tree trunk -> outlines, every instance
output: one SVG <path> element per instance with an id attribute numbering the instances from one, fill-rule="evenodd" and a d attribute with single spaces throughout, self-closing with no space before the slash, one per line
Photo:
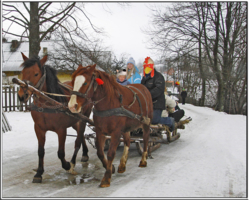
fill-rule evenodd
<path id="1" fill-rule="evenodd" d="M 29 57 L 36 56 L 38 56 L 38 54 L 40 50 L 40 46 L 39 29 L 39 18 L 38 14 L 39 10 L 38 9 L 39 3 L 37 2 L 30 2 L 30 16 L 29 33 L 30 31 L 29 38 Z"/>
<path id="2" fill-rule="evenodd" d="M 198 48 L 199 54 L 199 66 L 200 74 L 202 81 L 202 94 L 201 99 L 200 106 L 204 106 L 205 99 L 206 93 L 206 82 L 205 78 L 206 79 L 203 68 L 202 57 L 202 43 L 201 38 L 202 40 L 202 35 L 203 29 L 201 25 L 201 21 L 200 10 L 198 6 L 200 5 L 197 5 L 197 11 L 199 27 L 199 36 L 198 40 L 199 50 Z"/>
<path id="3" fill-rule="evenodd" d="M 215 24 L 216 30 L 216 35 L 215 42 L 213 50 L 214 63 L 214 67 L 213 65 L 215 71 L 218 83 L 217 101 L 217 104 L 216 109 L 219 111 L 223 111 L 224 109 L 224 84 L 222 79 L 222 75 L 219 69 L 218 62 L 218 54 L 219 34 L 220 16 L 221 5 L 219 1 L 217 4 L 217 12 Z"/>
<path id="4" fill-rule="evenodd" d="M 232 24 L 231 19 L 231 11 L 232 3 L 227 3 L 227 12 L 225 24 L 226 30 L 226 32 L 222 33 L 224 41 L 224 45 L 223 60 L 223 67 L 222 65 L 223 71 L 222 69 L 223 81 L 224 85 L 223 85 L 225 92 L 224 91 L 225 99 L 229 99 L 229 96 L 227 96 L 232 94 L 227 90 L 230 90 L 230 83 L 228 83 L 229 81 L 231 71 L 230 68 L 231 68 L 230 66 L 231 62 L 229 60 L 229 52 L 228 47 L 230 38 L 231 24 Z M 226 101 L 224 103 L 224 110 L 225 112 L 229 112 L 229 103 L 230 102 Z"/>

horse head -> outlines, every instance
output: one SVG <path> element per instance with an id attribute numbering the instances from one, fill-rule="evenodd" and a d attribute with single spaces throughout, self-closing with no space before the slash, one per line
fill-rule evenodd
<path id="1" fill-rule="evenodd" d="M 23 66 L 23 69 L 21 73 L 22 77 L 22 80 L 28 84 L 33 85 L 31 86 L 36 86 L 36 88 L 40 86 L 44 83 L 42 77 L 46 77 L 42 75 L 44 75 L 45 70 L 43 69 L 42 68 L 47 60 L 47 55 L 45 55 L 40 61 L 38 57 L 28 58 L 22 53 L 21 52 L 24 61 L 21 65 L 22 68 Z M 20 89 L 18 92 L 18 97 L 21 102 L 27 102 L 28 100 L 32 94 L 30 91 L 24 88 L 20 87 Z"/>
<path id="2" fill-rule="evenodd" d="M 96 64 L 85 67 L 81 66 L 80 64 L 78 68 L 72 75 L 72 79 L 73 91 L 71 95 L 71 97 L 68 103 L 68 106 L 71 111 L 71 112 L 76 113 L 81 112 L 82 106 L 86 104 L 92 97 L 94 93 L 94 89 L 96 84 L 95 70 Z"/>

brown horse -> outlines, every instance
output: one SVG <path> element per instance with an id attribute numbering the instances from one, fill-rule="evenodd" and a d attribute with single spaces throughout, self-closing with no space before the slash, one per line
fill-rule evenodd
<path id="1" fill-rule="evenodd" d="M 34 101 L 31 107 L 31 113 L 34 123 L 34 127 L 35 131 L 38 141 L 38 150 L 39 162 L 37 172 L 34 177 L 33 182 L 36 183 L 42 183 L 42 175 L 44 171 L 44 156 L 45 152 L 44 148 L 45 142 L 45 135 L 47 131 L 53 131 L 57 133 L 59 141 L 58 156 L 62 163 L 62 167 L 70 173 L 75 174 L 74 168 L 75 164 L 76 157 L 82 143 L 83 153 L 81 161 L 85 162 L 89 159 L 88 154 L 88 149 L 85 141 L 84 134 L 86 123 L 79 120 L 62 112 L 57 108 L 46 102 L 42 99 L 34 96 Z M 69 90 L 61 86 L 61 85 L 56 75 L 56 71 L 48 65 L 44 65 L 47 60 L 47 56 L 44 56 L 41 60 L 37 57 L 35 57 L 28 59 L 22 52 L 22 56 L 24 61 L 21 66 L 23 67 L 22 74 L 22 80 L 27 83 L 42 91 L 50 93 L 63 94 L 60 96 L 55 96 L 49 95 L 49 97 L 57 101 L 62 103 L 67 104 L 69 98 L 62 95 L 70 95 Z M 72 126 L 77 132 L 77 137 L 75 143 L 75 149 L 70 163 L 65 160 L 65 143 L 67 132 L 67 128 Z M 25 89 L 21 87 L 18 93 L 19 100 L 22 102 L 27 102 L 31 95 L 32 95 L 30 91 Z M 92 105 L 88 105 L 82 113 L 88 117 L 90 116 Z M 68 82 L 67 85 L 70 86 L 71 82 Z"/>
<path id="2" fill-rule="evenodd" d="M 118 169 L 118 173 L 122 173 L 126 170 L 126 165 L 130 143 L 130 131 L 142 127 L 143 131 L 144 151 L 140 162 L 139 167 L 147 167 L 148 144 L 150 129 L 150 120 L 152 119 L 153 111 L 153 107 L 151 95 L 147 89 L 147 88 L 140 84 L 132 84 L 127 87 L 122 86 L 116 82 L 116 79 L 104 72 L 95 69 L 96 65 L 95 65 L 85 67 L 79 66 L 72 76 L 72 83 L 74 87 L 74 91 L 68 104 L 69 109 L 73 112 L 80 112 L 82 108 L 88 103 L 93 102 L 94 104 L 94 109 L 93 116 L 96 133 L 96 140 L 97 154 L 103 165 L 106 170 L 105 174 L 101 182 L 100 187 L 109 187 L 112 173 L 114 173 L 115 169 L 112 163 L 116 153 L 116 150 L 120 142 L 120 137 L 123 136 L 124 142 L 124 150 Z M 111 139 L 109 148 L 106 159 L 104 152 L 105 135 L 110 135 Z"/>

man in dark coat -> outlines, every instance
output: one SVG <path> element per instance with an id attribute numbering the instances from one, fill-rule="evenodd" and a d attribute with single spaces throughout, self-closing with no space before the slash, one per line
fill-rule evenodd
<path id="1" fill-rule="evenodd" d="M 151 123 L 153 124 L 157 124 L 159 123 L 164 124 L 170 127 L 171 131 L 175 130 L 174 129 L 174 119 L 171 117 L 161 117 L 162 112 L 165 108 L 165 95 L 164 97 L 165 81 L 163 75 L 155 70 L 154 68 L 154 64 L 153 60 L 149 57 L 147 57 L 144 62 L 143 65 L 144 68 L 143 73 L 143 77 L 141 81 L 141 84 L 145 85 L 146 87 L 150 92 L 152 97 L 153 107 L 153 118 Z"/>
<path id="2" fill-rule="evenodd" d="M 182 103 L 184 106 L 185 102 L 185 98 L 187 97 L 187 93 L 183 87 L 181 94 L 182 99 Z"/>

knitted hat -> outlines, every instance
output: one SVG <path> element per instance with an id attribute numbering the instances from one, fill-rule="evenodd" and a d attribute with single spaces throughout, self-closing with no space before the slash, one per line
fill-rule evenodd
<path id="1" fill-rule="evenodd" d="M 130 57 L 127 62 L 127 64 L 130 63 L 134 65 L 135 67 L 135 60 L 132 58 L 134 57 Z"/>
<path id="2" fill-rule="evenodd" d="M 127 74 L 125 69 L 122 69 L 124 70 L 120 70 L 117 74 L 117 77 L 122 76 L 120 75 L 126 76 Z"/>
<path id="3" fill-rule="evenodd" d="M 144 77 L 145 75 L 145 69 L 148 68 L 152 69 L 151 73 L 151 77 L 154 77 L 154 62 L 150 57 L 146 57 L 148 58 L 145 58 L 145 60 L 143 64 L 144 69 L 143 72 Z"/>

